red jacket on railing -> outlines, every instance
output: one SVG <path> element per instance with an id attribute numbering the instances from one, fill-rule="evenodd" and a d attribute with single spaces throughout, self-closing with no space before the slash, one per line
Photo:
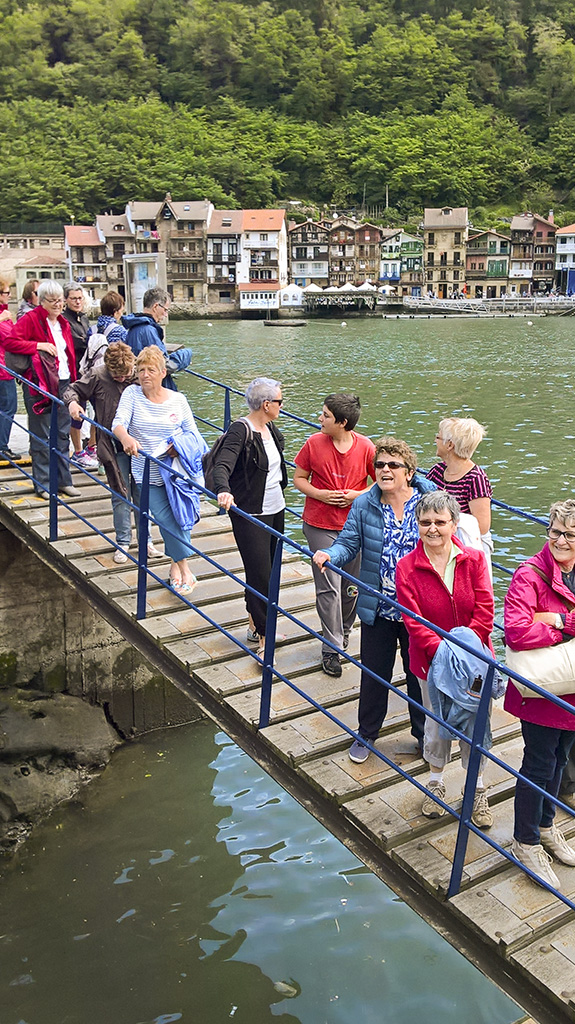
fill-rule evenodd
<path id="1" fill-rule="evenodd" d="M 560 565 L 556 562 L 547 544 L 542 550 L 521 565 L 514 573 L 505 599 L 504 622 L 506 644 L 514 650 L 526 650 L 544 647 L 552 647 L 564 641 L 563 633 L 575 636 L 575 612 L 569 611 L 562 597 L 573 605 L 575 597 L 562 581 Z M 544 698 L 522 696 L 509 679 L 504 705 L 507 711 L 519 718 L 537 724 L 561 730 L 575 730 L 575 715 L 563 710 Z M 534 613 L 546 611 L 565 614 L 564 632 L 546 623 L 533 621 Z M 551 581 L 551 588 L 529 565 L 536 565 Z M 568 703 L 575 706 L 575 693 L 561 696 Z"/>
<path id="2" fill-rule="evenodd" d="M 48 312 L 40 304 L 14 324 L 10 337 L 5 342 L 6 351 L 31 355 L 32 368 L 22 375 L 52 394 L 57 394 L 57 386 L 58 370 L 56 358 L 38 350 L 38 343 L 53 342 L 53 338 L 48 325 Z M 70 326 L 64 317 L 59 314 L 58 321 L 62 329 L 70 373 L 70 380 L 74 381 L 77 377 L 75 353 Z M 48 402 L 40 396 L 33 410 L 39 414 L 47 409 Z M 31 395 L 37 394 L 31 389 Z"/>
<path id="3" fill-rule="evenodd" d="M 482 551 L 463 546 L 457 537 L 452 537 L 454 545 L 461 549 L 456 556 L 453 593 L 451 594 L 425 554 L 421 540 L 413 551 L 397 561 L 396 584 L 398 602 L 447 632 L 456 626 L 468 626 L 476 633 L 482 643 L 491 647 L 490 635 L 494 625 L 494 605 L 493 592 L 485 557 Z M 443 638 L 408 616 L 403 616 L 409 635 L 409 658 L 411 671 L 420 678 L 426 679 L 430 664 Z"/>

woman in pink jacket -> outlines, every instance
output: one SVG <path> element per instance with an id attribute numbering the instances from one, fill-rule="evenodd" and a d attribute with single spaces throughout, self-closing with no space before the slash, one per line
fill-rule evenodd
<path id="1" fill-rule="evenodd" d="M 415 508 L 420 538 L 415 549 L 398 562 L 396 580 L 398 601 L 407 608 L 448 632 L 458 626 L 470 627 L 484 645 L 491 646 L 490 637 L 494 620 L 494 599 L 486 560 L 482 551 L 466 547 L 454 535 L 459 521 L 460 507 L 456 499 L 446 491 L 427 492 Z M 409 636 L 409 658 L 411 671 L 418 677 L 424 706 L 432 711 L 427 681 L 428 671 L 442 638 L 431 629 L 404 614 L 404 620 Z M 426 715 L 424 742 L 424 757 L 430 765 L 429 793 L 445 801 L 446 791 L 442 772 L 451 755 L 451 740 L 441 738 L 438 724 Z M 488 828 L 494 823 L 483 781 L 483 760 L 478 777 L 471 819 L 478 828 Z M 432 819 L 446 812 L 431 796 L 425 795 L 421 812 Z M 461 742 L 462 766 L 467 767 L 470 749 L 467 743 Z"/>
<path id="2" fill-rule="evenodd" d="M 575 635 L 575 499 L 552 504 L 549 515 L 548 541 L 544 548 L 516 570 L 506 596 L 504 619 L 506 644 L 515 651 L 554 646 Z M 521 774 L 555 798 L 558 794 L 564 769 L 575 739 L 575 715 L 560 708 L 545 698 L 523 697 L 510 679 L 504 705 L 506 710 L 520 719 L 525 746 Z M 513 855 L 555 888 L 560 889 L 559 880 L 550 866 L 552 858 L 575 867 L 575 850 L 570 847 L 554 822 L 556 806 L 519 778 L 516 785 Z M 575 708 L 575 693 L 561 697 Z"/>

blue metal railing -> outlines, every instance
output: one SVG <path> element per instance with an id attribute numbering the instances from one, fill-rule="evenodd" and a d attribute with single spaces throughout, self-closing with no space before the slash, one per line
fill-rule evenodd
<path id="1" fill-rule="evenodd" d="M 258 662 L 263 667 L 258 729 L 267 728 L 270 720 L 272 687 L 274 680 L 280 680 L 310 705 L 354 739 L 360 739 L 375 756 L 459 821 L 451 875 L 447 895 L 454 896 L 460 889 L 469 834 L 473 833 L 551 892 L 569 908 L 575 910 L 575 903 L 541 879 L 471 821 L 473 803 L 482 756 L 486 758 L 516 778 L 524 781 L 534 790 L 572 816 L 573 810 L 526 778 L 483 746 L 490 705 L 493 679 L 496 670 L 529 687 L 533 692 L 572 714 L 575 710 L 570 704 L 542 689 L 508 668 L 495 658 L 480 652 L 340 569 L 328 563 L 328 569 L 403 614 L 412 618 L 446 639 L 483 660 L 488 666 L 486 681 L 482 688 L 472 739 L 447 724 L 454 738 L 471 746 L 460 812 L 434 795 L 426 787 L 324 707 L 274 666 L 277 621 L 280 614 L 386 687 L 408 704 L 418 708 L 441 725 L 447 725 L 431 711 L 423 707 L 407 694 L 362 665 L 356 658 L 337 647 L 280 604 L 280 584 L 283 553 L 285 544 L 308 560 L 313 553 L 286 535 L 281 534 L 234 506 L 234 513 L 253 522 L 276 538 L 276 548 L 267 595 L 263 595 L 190 542 L 190 552 L 199 556 L 243 588 L 266 602 L 267 612 L 263 658 L 245 645 L 201 608 L 182 595 L 178 595 L 181 601 Z M 148 565 L 147 549 L 150 523 L 160 525 L 149 512 L 149 476 L 151 463 L 161 464 L 153 456 L 142 453 L 145 464 L 138 505 L 120 495 L 138 518 L 138 558 L 125 552 L 138 568 L 136 616 L 140 621 L 146 617 L 146 594 L 148 577 L 161 586 L 168 586 Z M 116 549 L 124 550 L 58 495 L 58 461 L 72 461 L 57 450 L 57 412 L 62 402 L 36 386 L 35 391 L 52 400 L 50 439 L 46 443 L 50 449 L 49 520 L 49 538 L 52 543 L 57 539 L 58 509 L 61 505 Z M 537 524 L 546 525 L 546 520 L 493 498 L 493 505 Z M 224 388 L 224 422 L 231 422 L 230 395 L 242 393 L 194 372 L 195 376 Z M 74 466 L 111 495 L 117 495 L 108 484 L 81 467 Z M 16 462 L 8 460 L 30 480 L 34 483 L 34 476 Z M 194 486 L 210 499 L 216 497 L 195 481 Z M 85 420 L 111 436 L 108 430 L 86 416 Z M 284 413 L 299 422 L 315 427 L 310 421 Z M 11 374 L 25 385 L 30 384 L 16 373 Z M 508 574 L 513 570 L 496 566 Z M 178 472 L 170 470 L 173 475 L 182 478 Z M 174 535 L 162 524 L 164 532 Z"/>

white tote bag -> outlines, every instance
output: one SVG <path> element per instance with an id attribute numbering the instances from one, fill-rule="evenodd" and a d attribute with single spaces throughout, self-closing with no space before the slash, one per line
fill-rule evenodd
<path id="1" fill-rule="evenodd" d="M 556 696 L 575 694 L 575 637 L 568 641 L 557 645 L 515 652 L 506 646 L 506 666 Z M 515 680 L 511 680 L 523 697 L 538 697 L 535 693 L 526 686 Z"/>

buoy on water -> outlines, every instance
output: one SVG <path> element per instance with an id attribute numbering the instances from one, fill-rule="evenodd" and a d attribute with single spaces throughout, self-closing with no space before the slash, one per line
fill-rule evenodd
<path id="1" fill-rule="evenodd" d="M 344 321 L 341 322 L 341 327 L 346 327 L 347 325 L 348 324 Z"/>
<path id="2" fill-rule="evenodd" d="M 533 322 L 529 320 L 528 319 L 527 324 L 528 326 L 532 326 L 533 324 Z"/>

